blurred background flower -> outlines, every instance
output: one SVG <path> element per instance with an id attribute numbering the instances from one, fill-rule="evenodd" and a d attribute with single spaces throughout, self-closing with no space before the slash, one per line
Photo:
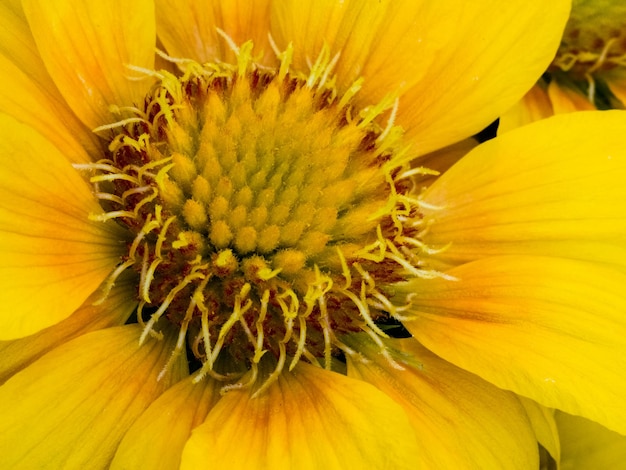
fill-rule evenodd
<path id="1" fill-rule="evenodd" d="M 555 114 L 585 110 L 625 109 L 626 103 L 626 5 L 618 0 L 573 0 L 571 13 L 558 50 L 554 59 L 535 87 L 531 89 L 519 103 L 501 117 L 500 124 L 500 132 Z"/>

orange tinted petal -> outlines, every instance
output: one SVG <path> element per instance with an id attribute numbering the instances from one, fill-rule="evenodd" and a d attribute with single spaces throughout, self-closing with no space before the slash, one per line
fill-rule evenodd
<path id="1" fill-rule="evenodd" d="M 589 101 L 589 99 L 578 90 L 572 88 L 564 84 L 560 84 L 557 80 L 553 80 L 548 87 L 548 92 L 555 114 L 560 114 L 578 111 L 595 110 L 595 106 Z"/>
<path id="2" fill-rule="evenodd" d="M 270 63 L 275 62 L 274 54 L 269 45 L 269 0 L 224 0 L 208 3 L 201 0 L 186 0 L 174 2 L 163 0 L 157 0 L 156 7 L 158 34 L 170 56 L 182 58 L 190 58 L 201 63 L 218 60 L 234 62 L 235 58 L 224 38 L 218 32 L 218 28 L 224 31 L 238 46 L 251 39 L 254 43 L 254 56 L 263 52 L 265 58 L 261 62 Z"/>
<path id="3" fill-rule="evenodd" d="M 363 77 L 365 81 L 358 97 L 365 105 L 371 105 L 390 93 L 398 95 L 423 76 L 441 47 L 449 41 L 448 33 L 458 16 L 458 2 L 448 1 L 429 2 L 424 0 L 386 0 L 370 2 L 357 0 L 340 1 L 334 0 L 310 1 L 288 0 L 272 3 L 272 33 L 280 48 L 285 48 L 291 41 L 294 46 L 294 64 L 297 69 L 306 71 L 318 56 L 324 45 L 329 45 L 331 57 L 339 53 L 339 60 L 335 68 L 339 87 L 343 91 L 357 79 Z"/>
<path id="4" fill-rule="evenodd" d="M 292 373 L 284 373 L 259 397 L 251 399 L 249 391 L 229 391 L 212 409 L 204 423 L 194 430 L 183 452 L 182 469 L 193 469 L 210 465 L 216 468 L 294 469 L 305 470 L 323 469 L 371 468 L 415 469 L 417 445 L 407 416 L 399 405 L 371 385 L 300 362 Z"/>
<path id="5" fill-rule="evenodd" d="M 76 0 L 24 0 L 23 5 L 34 37 L 42 58 L 52 78 L 66 101 L 80 119 L 91 129 L 114 120 L 109 110 L 109 105 L 128 106 L 141 104 L 146 87 L 145 81 L 138 81 L 128 78 L 141 76 L 129 69 L 127 65 L 149 68 L 153 67 L 156 36 L 153 1 L 149 0 L 113 0 L 105 2 L 87 2 Z"/>
<path id="6" fill-rule="evenodd" d="M 622 73 L 615 77 L 607 78 L 607 84 L 611 91 L 624 107 L 626 107 L 626 74 Z"/>
<path id="7" fill-rule="evenodd" d="M 543 257 L 501 256 L 486 258 L 451 269 L 448 273 L 459 280 L 453 281 L 438 279 L 411 283 L 405 290 L 411 294 L 413 305 L 412 319 L 404 324 L 418 340 L 437 355 L 501 387 L 530 398 L 543 405 L 586 417 L 618 432 L 626 432 L 626 404 L 623 399 L 626 394 L 626 315 L 626 273 L 582 261 Z"/>
<path id="8" fill-rule="evenodd" d="M 98 290 L 91 296 L 68 318 L 52 326 L 27 337 L 9 341 L 0 341 L 0 385 L 11 376 L 54 348 L 72 339 L 91 331 L 124 324 L 136 306 L 136 287 L 133 282 L 128 282 L 122 278 L 116 282 L 115 287 L 101 304 L 93 305 L 102 296 Z"/>
<path id="9" fill-rule="evenodd" d="M 0 111 L 15 117 L 19 121 L 28 124 L 50 140 L 72 161 L 86 161 L 88 157 L 81 147 L 92 153 L 96 150 L 95 136 L 85 128 L 67 106 L 49 75 L 40 57 L 19 1 L 12 0 L 0 3 L 0 70 L 2 70 L 2 87 L 0 87 Z"/>
<path id="10" fill-rule="evenodd" d="M 401 348 L 403 353 L 392 351 L 393 357 L 405 370 L 397 370 L 380 354 L 377 346 L 367 343 L 365 339 L 353 340 L 357 350 L 366 357 L 348 357 L 348 375 L 371 383 L 402 405 L 409 417 L 417 435 L 420 448 L 417 454 L 419 462 L 416 468 L 466 469 L 473 468 L 493 469 L 497 468 L 528 469 L 538 460 L 536 441 L 524 409 L 514 394 L 499 389 L 478 377 L 452 365 L 434 355 L 414 340 L 398 341 L 389 341 L 388 346 Z"/>
<path id="11" fill-rule="evenodd" d="M 150 339 L 142 347 L 137 343 L 142 329 L 136 324 L 89 333 L 55 349 L 7 381 L 0 389 L 0 468 L 103 468 L 107 467 L 123 435 L 141 413 L 166 389 L 185 374 L 186 364 L 177 361 L 161 380 L 156 380 L 174 345 L 173 338 L 160 341 Z"/>
<path id="12" fill-rule="evenodd" d="M 162 394 L 137 420 L 125 435 L 118 448 L 110 467 L 111 470 L 176 469 L 180 467 L 182 451 L 193 429 L 204 421 L 209 411 L 221 396 L 219 391 L 223 384 L 214 380 L 207 379 L 197 384 L 193 382 L 193 375 L 179 382 Z"/>
<path id="13" fill-rule="evenodd" d="M 522 99 L 500 117 L 498 129 L 499 134 L 533 122 L 537 120 L 546 118 L 552 116 L 554 112 L 550 99 L 546 90 L 541 85 L 535 85 Z"/>
<path id="14" fill-rule="evenodd" d="M 49 142 L 30 128 L 6 116 L 0 116 L 0 123 L 4 136 L 0 144 L 0 152 L 3 168 L 0 174 L 0 252 L 3 260 L 0 269 L 0 282 L 3 287 L 0 293 L 0 341 L 28 335 L 61 321 L 74 312 L 96 289 L 118 262 L 121 246 L 113 225 L 89 221 L 88 214 L 102 212 L 87 185 L 62 154 Z"/>

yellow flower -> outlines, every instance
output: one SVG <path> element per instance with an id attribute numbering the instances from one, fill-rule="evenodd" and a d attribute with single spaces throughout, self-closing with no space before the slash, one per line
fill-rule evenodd
<path id="1" fill-rule="evenodd" d="M 555 58 L 535 87 L 530 90 L 519 103 L 501 117 L 500 130 L 507 130 L 552 115 L 582 110 L 607 109 L 624 109 L 626 105 L 626 6 L 621 0 L 573 0 L 571 14 Z"/>
<path id="2" fill-rule="evenodd" d="M 558 461 L 559 441 L 550 407 L 593 420 L 625 434 L 626 340 L 624 263 L 626 144 L 623 112 L 595 113 L 553 118 L 509 133 L 477 147 L 439 176 L 421 164 L 445 169 L 449 153 L 432 153 L 479 132 L 527 91 L 552 59 L 569 12 L 568 2 L 424 1 L 130 1 L 27 0 L 0 5 L 2 170 L 0 174 L 1 303 L 0 328 L 0 467 L 5 468 L 457 468 L 531 468 L 539 465 L 538 442 Z"/>

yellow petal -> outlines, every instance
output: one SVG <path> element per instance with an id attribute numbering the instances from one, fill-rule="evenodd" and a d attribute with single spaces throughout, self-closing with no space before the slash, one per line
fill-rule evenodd
<path id="1" fill-rule="evenodd" d="M 543 86 L 535 85 L 522 99 L 506 112 L 501 115 L 497 133 L 501 134 L 505 132 L 541 119 L 552 116 L 554 112 L 550 98 Z"/>
<path id="2" fill-rule="evenodd" d="M 3 131 L 3 138 L 0 142 L 0 153 L 3 167 L 0 173 L 0 282 L 2 286 L 0 293 L 0 340 L 12 339 L 28 335 L 61 321 L 75 311 L 106 277 L 118 261 L 121 247 L 111 225 L 87 220 L 89 213 L 101 211 L 86 183 L 60 152 L 39 134 L 9 117 L 0 115 L 0 126 Z"/>
<path id="3" fill-rule="evenodd" d="M 42 85 L 44 88 L 52 83 L 40 57 L 29 27 L 24 14 L 20 0 L 5 0 L 0 5 L 0 53 L 12 62 L 21 70 L 27 72 L 33 82 Z"/>
<path id="4" fill-rule="evenodd" d="M 450 246 L 436 256 L 435 261 L 443 266 L 454 265 L 487 256 L 507 254 L 545 255 L 596 261 L 625 267 L 626 263 L 626 205 L 621 202 L 626 200 L 626 114 L 620 111 L 574 113 L 552 117 L 504 134 L 476 148 L 436 181 L 423 196 L 425 202 L 443 208 L 439 210 L 425 210 L 425 216 L 433 221 L 424 241 L 434 247 Z"/>
<path id="5" fill-rule="evenodd" d="M 156 380 L 174 345 L 172 339 L 162 341 L 150 340 L 142 346 L 137 343 L 142 329 L 136 324 L 88 333 L 52 351 L 7 381 L 0 389 L 0 468 L 103 468 L 107 467 L 123 435 L 136 419 L 164 390 L 183 376 L 187 364 L 177 362 L 161 380 Z"/>
<path id="6" fill-rule="evenodd" d="M 551 61 L 558 46 L 569 13 L 570 1 L 541 2 L 484 0 L 470 2 L 460 1 L 451 2 L 461 12 L 459 20 L 445 31 L 450 40 L 438 53 L 434 62 L 428 65 L 427 72 L 413 88 L 401 99 L 397 121 L 407 129 L 407 137 L 414 141 L 414 151 L 422 154 L 447 145 L 480 131 L 520 99 L 532 87 Z M 418 55 L 412 60 L 420 60 Z M 435 22 L 431 27 L 439 26 Z"/>
<path id="7" fill-rule="evenodd" d="M 116 283 L 115 287 L 106 298 L 104 302 L 98 305 L 93 305 L 101 296 L 101 292 L 97 291 L 85 301 L 83 305 L 68 318 L 52 326 L 27 337 L 9 341 L 0 341 L 0 384 L 4 383 L 8 378 L 54 348 L 74 338 L 91 331 L 124 324 L 136 306 L 136 291 L 135 278 L 132 276 L 132 282 L 122 276 Z"/>
<path id="8" fill-rule="evenodd" d="M 0 3 L 0 68 L 3 72 L 2 85 L 0 89 L 0 111 L 15 117 L 18 121 L 28 124 L 50 140 L 72 161 L 88 161 L 88 156 L 83 147 L 93 154 L 96 150 L 95 136 L 87 130 L 68 107 L 58 91 L 41 60 L 19 1 L 12 0 Z"/>
<path id="9" fill-rule="evenodd" d="M 156 15 L 159 38 L 163 43 L 169 55 L 180 58 L 190 58 L 202 63 L 217 60 L 235 62 L 235 55 L 225 40 L 218 32 L 218 28 L 227 34 L 237 46 L 249 40 L 253 40 L 255 57 L 262 52 L 264 56 L 261 62 L 270 63 L 277 61 L 269 44 L 269 0 L 225 0 L 210 2 L 199 0 L 186 0 L 174 2 L 166 0 L 156 0 Z"/>
<path id="10" fill-rule="evenodd" d="M 95 141 L 95 135 L 86 129 L 65 104 L 55 100 L 56 89 L 53 84 L 44 91 L 36 86 L 31 80 L 28 74 L 20 70 L 4 57 L 0 55 L 0 68 L 3 72 L 2 85 L 0 89 L 0 113 L 9 115 L 39 132 L 57 147 L 70 162 L 88 162 L 98 154 L 98 147 Z"/>
<path id="11" fill-rule="evenodd" d="M 494 469 L 498 468 L 517 469 L 531 469 L 538 460 L 537 446 L 534 434 L 523 407 L 513 393 L 501 390 L 476 376 L 442 360 L 424 348 L 415 339 L 389 342 L 389 346 L 403 348 L 404 354 L 392 353 L 394 358 L 405 370 L 397 370 L 379 353 L 378 348 L 359 339 L 358 349 L 367 359 L 348 357 L 348 375 L 371 383 L 402 405 L 409 416 L 418 438 L 420 448 L 417 455 L 419 462 L 416 468 L 433 469 Z"/>
<path id="12" fill-rule="evenodd" d="M 560 462 L 560 445 L 558 429 L 554 417 L 554 410 L 542 406 L 532 400 L 523 397 L 519 397 L 520 402 L 525 409 L 538 441 L 548 453 L 555 462 Z"/>
<path id="13" fill-rule="evenodd" d="M 586 96 L 582 94 L 580 90 L 577 90 L 565 84 L 561 84 L 557 80 L 553 80 L 548 87 L 548 92 L 555 114 L 567 113 L 577 111 L 592 110 L 596 109 Z"/>
<path id="14" fill-rule="evenodd" d="M 592 421 L 576 416 L 569 415 L 558 411 L 555 416 L 561 440 L 562 449 L 561 470 L 578 470 L 623 469 L 626 462 L 626 436 L 611 431 Z"/>
<path id="15" fill-rule="evenodd" d="M 212 379 L 204 380 L 197 384 L 193 382 L 193 375 L 179 382 L 162 394 L 137 420 L 129 430 L 120 444 L 110 467 L 111 470 L 179 469 L 183 448 L 193 429 L 204 421 L 209 411 L 220 397 L 219 391 L 223 384 Z"/>
<path id="16" fill-rule="evenodd" d="M 361 76 L 366 80 L 357 98 L 367 105 L 374 104 L 390 93 L 399 94 L 422 77 L 443 46 L 456 42 L 448 36 L 459 15 L 458 2 L 450 1 L 430 2 L 426 0 L 389 0 L 373 1 L 351 0 L 346 1 L 328 0 L 314 1 L 289 0 L 272 3 L 272 33 L 280 48 L 284 49 L 291 41 L 294 46 L 294 65 L 298 70 L 307 71 L 326 44 L 330 49 L 331 57 L 340 54 L 335 69 L 340 90 L 344 90 Z"/>
<path id="17" fill-rule="evenodd" d="M 440 175 L 445 172 L 474 148 L 480 144 L 475 138 L 468 138 L 449 146 L 422 156 L 416 159 L 411 162 L 412 166 L 417 167 L 421 167 L 430 170 L 434 170 L 434 172 L 428 171 L 426 175 L 422 175 L 416 178 L 416 183 L 421 187 L 429 187 Z"/>
<path id="18" fill-rule="evenodd" d="M 460 367 L 476 374 L 500 387 L 530 398 L 545 406 L 584 416 L 619 432 L 626 432 L 626 404 L 623 399 L 626 394 L 626 315 L 626 274 L 616 270 L 581 261 L 544 257 L 516 256 L 487 257 L 452 269 L 448 272 L 459 279 L 454 281 L 440 279 L 415 282 L 405 288 L 413 300 L 412 319 L 404 324 L 415 338 L 436 354 Z"/>
<path id="19" fill-rule="evenodd" d="M 142 104 L 147 82 L 129 79 L 142 76 L 129 69 L 128 65 L 152 69 L 154 62 L 154 50 L 156 37 L 153 2 L 149 0 L 93 2 L 74 0 L 26 0 L 22 3 L 34 37 L 42 58 L 52 78 L 63 96 L 79 118 L 91 129 L 114 120 L 109 110 L 109 105 L 128 106 Z"/>
<path id="20" fill-rule="evenodd" d="M 300 362 L 292 373 L 285 373 L 259 397 L 251 398 L 248 391 L 232 391 L 227 393 L 210 412 L 205 422 L 194 430 L 183 452 L 182 469 L 193 469 L 209 465 L 216 468 L 248 469 L 296 469 L 301 470 L 367 468 L 415 469 L 417 444 L 407 417 L 402 408 L 386 395 L 367 383 L 359 381 Z"/>

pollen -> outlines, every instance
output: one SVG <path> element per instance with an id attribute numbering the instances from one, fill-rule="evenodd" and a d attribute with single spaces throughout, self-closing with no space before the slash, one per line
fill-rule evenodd
<path id="1" fill-rule="evenodd" d="M 148 335 L 158 336 L 166 321 L 179 330 L 179 338 L 173 358 L 187 349 L 198 360 L 197 380 L 208 374 L 225 382 L 224 390 L 253 385 L 255 381 L 241 382 L 242 371 L 251 370 L 256 378 L 261 360 L 270 360 L 275 369 L 261 381 L 257 393 L 301 359 L 331 370 L 338 356 L 354 353 L 341 339 L 351 333 L 366 332 L 384 348 L 380 338 L 386 336 L 379 323 L 398 316 L 403 306 L 393 304 L 394 285 L 414 277 L 430 278 L 440 275 L 420 260 L 426 246 L 419 240 L 425 228 L 420 211 L 419 187 L 408 164 L 401 129 L 391 121 L 398 103 L 393 95 L 372 106 L 358 108 L 353 103 L 361 81 L 342 92 L 332 78 L 333 60 L 325 48 L 307 74 L 291 70 L 291 48 L 279 55 L 281 66 L 275 71 L 254 63 L 251 42 L 237 48 L 237 64 L 203 64 L 185 60 L 179 77 L 167 71 L 145 72 L 154 83 L 141 106 L 128 107 L 134 113 L 96 131 L 108 138 L 108 153 L 99 162 L 85 166 L 105 213 L 93 217 L 99 220 L 113 219 L 128 232 L 127 252 L 102 288 L 105 299 L 121 272 L 134 271 L 137 281 L 138 321 L 144 325 L 143 342 Z M 224 363 L 238 364 L 230 370 Z"/>

